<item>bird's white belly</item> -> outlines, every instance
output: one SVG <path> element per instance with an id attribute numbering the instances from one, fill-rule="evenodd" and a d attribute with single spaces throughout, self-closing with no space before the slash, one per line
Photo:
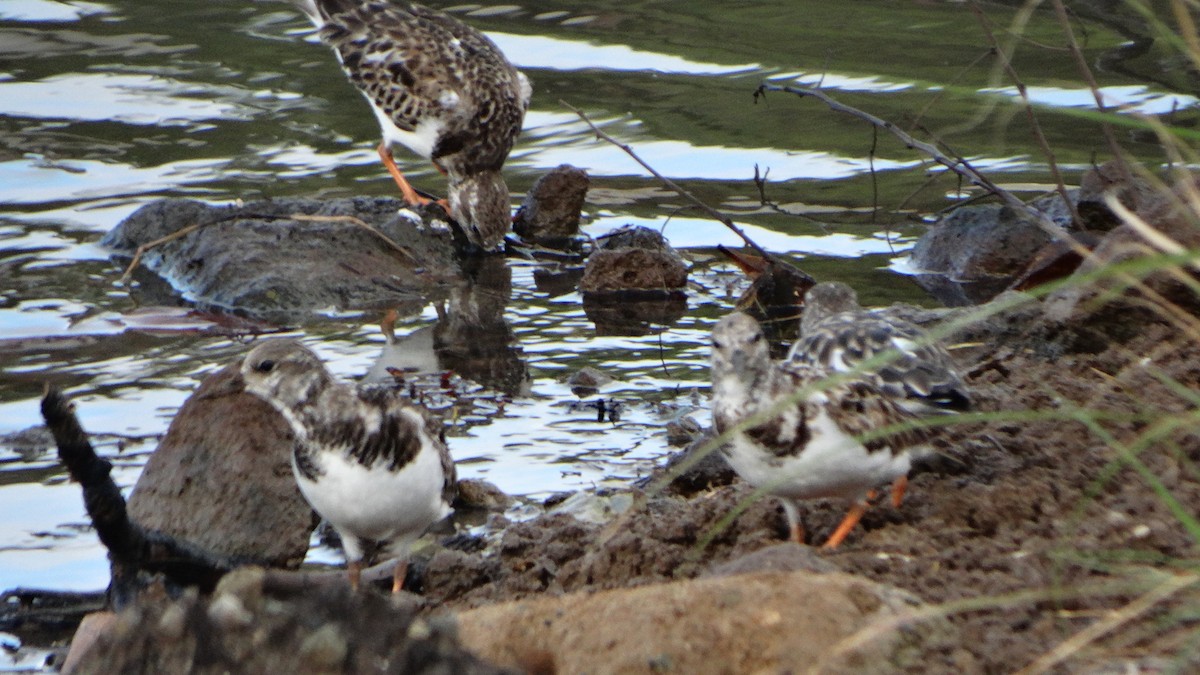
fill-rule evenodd
<path id="1" fill-rule="evenodd" d="M 395 125 L 387 114 L 372 103 L 371 107 L 376 116 L 381 128 L 383 141 L 388 144 L 401 144 L 423 158 L 430 159 L 438 141 L 444 122 L 435 118 L 423 118 L 412 132 L 401 129 Z"/>
<path id="2" fill-rule="evenodd" d="M 911 467 L 911 459 L 908 453 L 894 454 L 887 449 L 870 452 L 860 443 L 840 430 L 822 410 L 808 424 L 812 436 L 805 448 L 798 456 L 782 458 L 773 457 L 744 434 L 738 434 L 729 444 L 726 456 L 730 464 L 741 477 L 756 487 L 764 488 L 774 495 L 796 499 L 835 498 L 851 501 L 862 499 L 866 492 L 908 473 Z"/>
<path id="3" fill-rule="evenodd" d="M 399 472 L 387 471 L 383 462 L 370 469 L 338 452 L 317 452 L 313 458 L 319 469 L 319 481 L 308 480 L 297 469 L 293 460 L 293 470 L 302 493 L 314 509 L 341 533 L 348 534 L 364 539 L 396 542 L 403 546 L 420 536 L 428 526 L 449 514 L 450 509 L 442 500 L 443 475 L 440 459 L 433 449 L 425 449 Z"/>

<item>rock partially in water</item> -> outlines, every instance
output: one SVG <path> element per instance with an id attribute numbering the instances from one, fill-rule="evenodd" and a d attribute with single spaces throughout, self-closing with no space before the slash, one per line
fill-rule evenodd
<path id="1" fill-rule="evenodd" d="M 586 172 L 573 166 L 565 164 L 557 167 L 538 180 L 529 191 L 513 219 L 513 229 L 516 234 L 526 240 L 558 248 L 578 234 L 582 210 L 590 182 Z"/>
<path id="2" fill-rule="evenodd" d="M 912 250 L 912 263 L 924 273 L 917 277 L 917 282 L 948 305 L 957 306 L 984 302 L 1004 290 L 1038 252 L 1052 241 L 1052 237 L 1032 219 L 1005 205 L 985 204 L 956 209 L 938 222 L 919 239 Z M 1033 202 L 1032 206 L 1066 228 L 1070 223 L 1069 211 L 1061 199 L 1056 195 Z"/>
<path id="3" fill-rule="evenodd" d="M 142 259 L 145 266 L 170 283 L 185 298 L 201 306 L 236 311 L 279 323 L 294 323 L 298 314 L 337 310 L 392 308 L 414 311 L 442 293 L 444 284 L 460 277 L 449 235 L 433 231 L 440 207 L 427 208 L 416 214 L 402 201 L 385 198 L 352 198 L 327 200 L 283 199 L 220 207 L 187 200 L 163 200 L 144 206 L 108 232 L 101 243 L 124 255 L 132 255 L 139 247 L 174 234 L 180 237 L 149 248 Z"/>
<path id="4" fill-rule="evenodd" d="M 614 381 L 613 377 L 593 367 L 585 366 L 571 375 L 566 382 L 576 396 L 583 398 L 597 394 L 600 388 Z"/>
<path id="5" fill-rule="evenodd" d="M 589 257 L 579 288 L 584 295 L 634 297 L 662 297 L 682 295 L 687 281 L 688 267 L 682 258 L 658 231 L 638 226 L 623 228 L 603 238 L 598 249 Z"/>
<path id="6" fill-rule="evenodd" d="M 857 632 L 920 607 L 920 601 L 911 594 L 858 577 L 837 573 L 817 575 L 802 571 L 764 573 L 676 582 L 588 594 L 582 593 L 501 604 L 459 613 L 458 625 L 463 645 L 482 657 L 504 665 L 527 668 L 532 664 L 551 665 L 556 672 L 589 672 L 602 663 L 605 671 L 700 673 L 725 668 L 745 672 L 889 673 L 921 667 L 921 652 L 954 642 L 957 632 L 946 619 L 898 629 L 881 628 L 872 638 L 857 644 L 847 641 Z"/>
<path id="7" fill-rule="evenodd" d="M 139 478 L 127 505 L 131 517 L 141 525 L 199 545 L 215 554 L 258 561 L 275 567 L 296 568 L 304 560 L 315 521 L 313 513 L 299 491 L 291 471 L 292 431 L 284 419 L 270 406 L 254 396 L 242 392 L 220 397 L 206 398 L 205 394 L 223 388 L 238 372 L 233 363 L 205 379 L 195 393 L 183 404 Z"/>

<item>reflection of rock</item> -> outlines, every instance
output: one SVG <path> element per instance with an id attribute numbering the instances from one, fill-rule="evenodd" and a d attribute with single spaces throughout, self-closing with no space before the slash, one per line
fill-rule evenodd
<path id="1" fill-rule="evenodd" d="M 589 185 L 589 180 L 585 171 L 565 164 L 554 169 L 538 180 L 530 190 L 513 219 L 513 229 L 516 234 L 526 240 L 557 247 L 569 239 L 578 235 L 581 213 Z"/>
<path id="2" fill-rule="evenodd" d="M 593 295 L 584 295 L 583 306 L 586 315 L 595 325 L 596 334 L 602 335 L 638 336 L 652 333 L 655 326 L 670 326 L 683 317 L 687 309 L 687 302 L 685 297 L 671 297 L 652 299 L 632 299 L 618 300 L 612 297 L 597 297 Z"/>
<path id="3" fill-rule="evenodd" d="M 549 268 L 541 267 L 534 269 L 533 276 L 536 289 L 551 298 L 575 292 L 585 270 L 582 266 L 564 265 L 555 265 Z"/>
<path id="4" fill-rule="evenodd" d="M 439 318 L 433 332 L 434 346 L 441 368 L 512 396 L 527 390 L 529 379 L 528 372 L 514 333 L 504 314 L 511 295 L 511 271 L 502 257 L 489 256 L 470 261 L 471 268 L 467 270 L 468 281 L 456 285 L 451 291 L 447 306 L 439 311 Z"/>
<path id="5" fill-rule="evenodd" d="M 299 493 L 290 466 L 292 435 L 289 426 L 270 406 L 253 396 L 244 393 L 214 398 L 201 398 L 205 393 L 221 387 L 236 375 L 236 365 L 230 365 L 207 378 L 180 409 L 156 451 L 150 458 L 128 501 L 129 516 L 142 525 L 200 545 L 211 552 L 252 559 L 274 566 L 298 567 L 305 557 L 314 520 L 312 511 Z"/>
<path id="6" fill-rule="evenodd" d="M 873 622 L 895 618 L 920 606 L 917 598 L 904 591 L 841 573 L 819 574 L 800 572 L 773 572 L 704 579 L 506 603 L 459 613 L 458 624 L 463 645 L 482 657 L 506 666 L 519 666 L 538 661 L 552 665 L 557 672 L 588 672 L 600 664 L 611 672 L 710 672 L 727 668 L 741 672 L 880 673 L 922 669 L 921 652 L 953 643 L 957 633 L 945 619 L 880 632 L 853 647 L 844 641 Z M 833 647 L 845 644 L 844 652 Z"/>
<path id="7" fill-rule="evenodd" d="M 449 237 L 432 233 L 421 221 L 397 213 L 406 207 L 402 201 L 383 198 L 356 198 L 321 201 L 300 199 L 264 201 L 236 207 L 215 207 L 187 200 L 161 200 L 141 208 L 106 235 L 101 243 L 129 256 L 139 246 L 198 224 L 209 223 L 187 234 L 149 250 L 142 262 L 196 304 L 243 311 L 254 317 L 294 323 L 296 314 L 331 309 L 420 308 L 444 281 L 459 277 Z M 379 233 L 402 245 L 410 255 L 394 250 Z M 289 218 L 296 213 L 305 215 L 304 221 Z M 360 223 L 371 225 L 377 232 L 370 231 Z"/>

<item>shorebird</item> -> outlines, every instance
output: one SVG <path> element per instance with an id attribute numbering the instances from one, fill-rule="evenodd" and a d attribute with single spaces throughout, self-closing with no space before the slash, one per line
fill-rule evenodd
<path id="1" fill-rule="evenodd" d="M 448 177 L 448 211 L 457 221 L 469 242 L 487 252 L 500 246 L 511 224 L 508 189 L 500 171 L 520 131 L 532 91 L 530 81 L 511 64 L 493 42 L 477 30 L 444 13 L 413 3 L 378 0 L 287 0 L 304 12 L 318 29 L 321 40 L 333 48 L 347 76 L 366 98 L 377 118 L 383 134 L 377 151 L 409 205 L 429 203 L 411 187 L 396 165 L 390 147 L 397 142 L 430 161 Z"/>
<path id="2" fill-rule="evenodd" d="M 334 379 L 314 352 L 293 339 L 274 339 L 262 343 L 247 354 L 240 367 L 244 390 L 265 400 L 287 420 L 295 435 L 291 466 L 302 495 L 319 515 L 328 521 L 342 539 L 351 586 L 358 588 L 367 543 L 378 542 L 398 561 L 393 573 L 393 593 L 403 587 L 409 547 L 429 526 L 450 514 L 456 483 L 455 467 L 442 437 L 441 425 L 422 409 L 402 399 L 391 388 L 357 388 Z"/>
<path id="3" fill-rule="evenodd" d="M 788 519 L 791 539 L 803 544 L 804 534 L 797 501 L 831 497 L 851 503 L 848 513 L 824 546 L 836 549 L 863 516 L 876 487 L 893 481 L 893 501 L 898 507 L 903 483 L 915 458 L 931 452 L 925 432 L 908 424 L 916 417 L 873 383 L 872 378 L 849 375 L 827 383 L 828 373 L 816 365 L 795 360 L 775 362 L 770 358 L 768 343 L 758 322 L 744 313 L 733 313 L 718 322 L 712 333 L 713 420 L 718 433 L 733 432 L 725 450 L 727 461 L 744 480 L 781 498 Z"/>
<path id="4" fill-rule="evenodd" d="M 963 411 L 970 408 L 969 393 L 953 361 L 943 346 L 914 324 L 884 312 L 865 310 L 859 305 L 857 295 L 851 287 L 841 282 L 822 282 L 809 289 L 805 296 L 799 338 L 789 351 L 788 360 L 812 365 L 832 373 L 859 372 L 859 376 L 871 378 L 876 386 L 911 412 L 922 414 Z M 878 364 L 864 363 L 878 358 Z"/>

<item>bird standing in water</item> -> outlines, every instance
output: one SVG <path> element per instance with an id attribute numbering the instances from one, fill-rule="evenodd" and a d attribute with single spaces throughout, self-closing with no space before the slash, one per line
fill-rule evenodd
<path id="1" fill-rule="evenodd" d="M 469 243 L 486 252 L 499 248 L 511 224 L 509 193 L 500 171 L 521 129 L 532 91 L 530 81 L 508 61 L 496 45 L 479 31 L 446 14 L 414 3 L 379 0 L 288 0 L 307 15 L 319 30 L 320 39 L 334 49 L 347 76 L 365 97 L 377 117 L 383 136 L 377 152 L 411 206 L 430 202 L 413 189 L 396 166 L 390 146 L 397 143 L 430 160 L 448 179 L 448 211 L 457 221 Z"/>

